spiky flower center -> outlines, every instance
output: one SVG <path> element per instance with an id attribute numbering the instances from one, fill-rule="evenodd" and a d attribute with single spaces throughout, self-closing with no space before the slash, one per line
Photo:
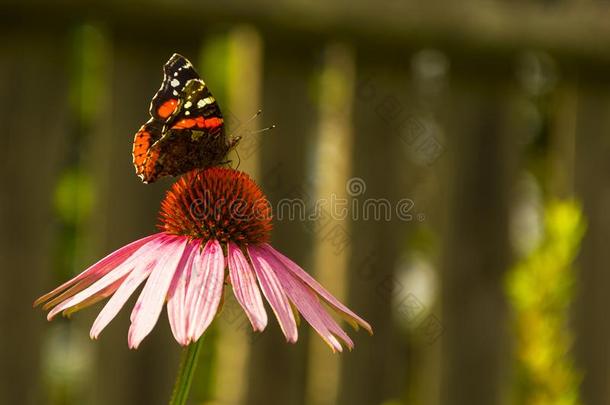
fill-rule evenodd
<path id="1" fill-rule="evenodd" d="M 159 227 L 165 232 L 204 240 L 215 239 L 223 243 L 232 241 L 242 246 L 246 244 L 259 244 L 268 242 L 272 225 L 271 207 L 266 197 L 255 182 L 245 173 L 228 168 L 213 167 L 207 169 L 191 171 L 180 178 L 167 193 L 161 205 Z"/>

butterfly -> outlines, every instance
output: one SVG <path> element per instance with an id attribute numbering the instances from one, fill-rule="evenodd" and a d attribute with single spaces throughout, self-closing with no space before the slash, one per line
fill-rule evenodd
<path id="1" fill-rule="evenodd" d="M 149 110 L 151 118 L 135 134 L 132 153 L 136 173 L 144 183 L 151 183 L 164 176 L 176 176 L 198 168 L 205 168 L 225 163 L 228 152 L 239 142 L 239 137 L 229 139 L 225 133 L 224 122 L 220 107 L 204 82 L 187 59 L 179 54 L 174 54 L 164 66 L 164 78 L 161 86 L 152 99 Z"/>

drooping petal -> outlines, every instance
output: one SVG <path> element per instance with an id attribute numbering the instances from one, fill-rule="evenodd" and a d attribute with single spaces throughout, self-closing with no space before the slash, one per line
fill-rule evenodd
<path id="1" fill-rule="evenodd" d="M 98 295 L 108 287 L 127 276 L 139 262 L 143 261 L 147 263 L 151 260 L 149 257 L 151 251 L 154 251 L 162 242 L 163 238 L 159 237 L 150 240 L 135 251 L 131 255 L 128 259 L 124 261 L 115 268 L 109 271 L 95 282 L 75 295 L 60 303 L 50 311 L 47 317 L 50 321 L 56 314 L 64 310 L 77 305 L 90 298 Z"/>
<path id="2" fill-rule="evenodd" d="M 155 254 L 158 259 L 139 297 L 131 314 L 131 323 L 128 335 L 128 343 L 130 348 L 137 348 L 143 339 L 150 333 L 157 321 L 162 309 L 172 279 L 184 252 L 187 242 L 187 238 L 179 236 L 166 236 L 163 242 L 163 244 Z"/>
<path id="3" fill-rule="evenodd" d="M 163 233 L 157 233 L 135 241 L 111 253 L 88 268 L 73 278 L 64 283 L 50 292 L 40 297 L 34 303 L 34 307 L 52 299 L 56 303 L 49 303 L 49 306 L 53 306 L 58 302 L 63 301 L 81 291 L 112 270 L 126 260 L 143 245 L 152 240 L 161 237 Z"/>
<path id="4" fill-rule="evenodd" d="M 357 329 L 359 325 L 372 334 L 372 329 L 369 324 L 339 301 L 317 281 L 295 263 L 268 244 L 265 244 L 260 248 L 278 259 L 299 279 L 307 285 L 329 305 L 342 315 L 348 322 Z"/>
<path id="5" fill-rule="evenodd" d="M 248 246 L 248 252 L 260 285 L 264 295 L 274 312 L 287 341 L 293 343 L 297 341 L 298 337 L 297 327 L 290 303 L 275 273 L 266 259 L 261 249 L 254 246 Z"/>
<path id="6" fill-rule="evenodd" d="M 219 242 L 215 240 L 209 240 L 206 244 L 202 251 L 198 250 L 191 267 L 190 281 L 187 288 L 186 299 L 186 309 L 188 313 L 188 331 L 187 338 L 189 343 L 198 340 L 214 318 L 217 312 L 222 295 L 224 280 L 224 256 L 222 248 Z"/>
<path id="7" fill-rule="evenodd" d="M 151 262 L 138 264 L 124 280 L 99 314 L 94 322 L 90 331 L 90 338 L 97 339 L 104 328 L 111 322 L 133 293 L 150 274 L 156 262 L 151 260 Z"/>
<path id="8" fill-rule="evenodd" d="M 86 299 L 80 303 L 62 311 L 62 315 L 68 317 L 74 313 L 95 304 L 100 301 L 101 301 L 114 294 L 120 286 L 125 279 L 125 277 L 123 277 L 98 293 Z"/>
<path id="9" fill-rule="evenodd" d="M 249 263 L 239 247 L 231 241 L 228 247 L 228 263 L 230 278 L 235 297 L 244 310 L 252 325 L 254 331 L 260 331 L 264 330 L 267 324 L 268 320 L 259 288 L 256 281 L 256 277 Z"/>
<path id="10" fill-rule="evenodd" d="M 200 246 L 200 241 L 191 241 L 187 246 L 184 254 L 179 264 L 169 289 L 168 293 L 167 308 L 168 318 L 173 335 L 179 344 L 184 345 L 188 345 L 188 340 L 187 336 L 188 332 L 187 327 L 186 294 L 190 276 L 190 272 L 193 265 L 193 261 Z"/>
<path id="11" fill-rule="evenodd" d="M 272 266 L 279 280 L 291 301 L 306 320 L 331 348 L 333 352 L 342 351 L 342 346 L 336 337 L 342 339 L 349 348 L 353 349 L 353 342 L 330 315 L 326 311 L 313 291 L 306 285 L 298 279 L 278 260 L 266 252 L 261 252 L 263 256 Z"/>

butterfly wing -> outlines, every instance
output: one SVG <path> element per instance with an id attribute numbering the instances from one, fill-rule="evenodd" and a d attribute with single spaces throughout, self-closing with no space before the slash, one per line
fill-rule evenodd
<path id="1" fill-rule="evenodd" d="M 153 98 L 150 107 L 151 120 L 136 133 L 133 149 L 133 159 L 137 174 L 144 183 L 150 183 L 161 177 L 168 175 L 176 176 L 196 168 L 204 168 L 219 164 L 224 161 L 229 150 L 237 143 L 238 139 L 227 141 L 224 129 L 224 121 L 218 104 L 206 85 L 201 79 L 188 60 L 175 53 L 164 66 L 164 78 L 161 87 Z"/>
<path id="2" fill-rule="evenodd" d="M 219 136 L 224 135 L 224 123 L 222 114 L 218 104 L 206 85 L 201 79 L 191 79 L 185 85 L 183 89 L 184 96 L 179 108 L 165 126 L 169 129 L 178 130 L 185 129 L 202 132 L 202 136 Z"/>
<path id="3" fill-rule="evenodd" d="M 160 121 L 165 122 L 171 119 L 172 115 L 179 109 L 181 100 L 183 99 L 185 86 L 191 79 L 199 79 L 199 75 L 188 60 L 179 54 L 173 54 L 172 56 L 164 66 L 164 77 L 160 88 L 152 99 L 149 110 L 151 117 Z"/>
<path id="4" fill-rule="evenodd" d="M 132 155 L 136 173 L 144 182 L 153 182 L 158 176 L 155 161 L 159 158 L 158 153 L 150 149 L 162 137 L 164 124 L 178 111 L 183 95 L 184 86 L 190 80 L 200 78 L 191 63 L 184 57 L 176 53 L 165 63 L 163 68 L 164 76 L 161 86 L 154 96 L 150 104 L 149 111 L 151 119 L 138 130 L 134 137 Z"/>
<path id="5" fill-rule="evenodd" d="M 152 119 L 139 129 L 134 138 L 132 153 L 133 161 L 137 175 L 145 182 L 154 181 L 157 176 L 155 172 L 155 165 L 154 163 L 157 159 L 156 153 L 151 153 L 151 147 L 162 137 L 162 133 L 158 123 Z"/>
<path id="6" fill-rule="evenodd" d="M 179 106 L 176 111 L 164 126 L 161 137 L 150 146 L 148 152 L 149 158 L 143 171 L 142 181 L 151 182 L 157 178 L 169 175 L 178 175 L 197 168 L 204 168 L 220 164 L 224 161 L 229 150 L 234 146 L 235 142 L 227 142 L 222 115 L 218 105 L 203 81 L 199 79 L 190 79 L 184 87 L 184 96 L 180 101 Z"/>

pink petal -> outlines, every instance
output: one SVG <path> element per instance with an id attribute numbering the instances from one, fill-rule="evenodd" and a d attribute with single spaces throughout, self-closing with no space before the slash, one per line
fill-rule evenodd
<path id="1" fill-rule="evenodd" d="M 331 294 L 317 281 L 295 263 L 268 244 L 265 244 L 260 248 L 272 255 L 282 262 L 295 276 L 311 288 L 333 308 L 344 316 L 355 328 L 359 325 L 372 334 L 372 329 L 370 325 L 339 301 Z"/>
<path id="2" fill-rule="evenodd" d="M 193 261 L 200 246 L 200 241 L 191 241 L 187 246 L 184 254 L 179 264 L 171 284 L 168 292 L 167 309 L 168 317 L 173 335 L 179 344 L 184 345 L 188 345 L 187 332 L 186 292 L 188 287 L 190 272 L 193 265 Z"/>
<path id="3" fill-rule="evenodd" d="M 107 272 L 103 276 L 88 287 L 70 298 L 62 302 L 50 311 L 47 317 L 50 320 L 58 313 L 66 309 L 77 305 L 86 300 L 98 295 L 109 286 L 123 278 L 130 273 L 139 261 L 147 261 L 149 253 L 157 248 L 161 242 L 162 237 L 158 237 L 150 240 L 140 247 L 126 260 L 115 268 Z"/>
<path id="4" fill-rule="evenodd" d="M 292 309 L 285 293 L 274 271 L 273 271 L 262 250 L 254 246 L 248 246 L 248 252 L 252 263 L 264 295 L 272 308 L 283 332 L 286 337 L 287 341 L 293 343 L 297 341 L 298 335 L 297 327 Z"/>
<path id="5" fill-rule="evenodd" d="M 85 308 L 95 304 L 98 302 L 103 300 L 112 295 L 119 287 L 125 278 L 122 278 L 117 281 L 104 289 L 98 293 L 86 299 L 80 303 L 76 305 L 66 309 L 61 314 L 68 317 L 72 314 Z"/>
<path id="6" fill-rule="evenodd" d="M 264 330 L 267 324 L 268 320 L 260 292 L 259 288 L 256 282 L 256 277 L 249 263 L 239 247 L 231 241 L 228 247 L 228 265 L 230 274 L 230 278 L 235 297 L 246 313 L 253 327 L 254 331 L 260 331 Z"/>
<path id="7" fill-rule="evenodd" d="M 60 294 L 77 283 L 82 282 L 81 287 L 73 291 L 72 294 L 65 295 L 61 301 L 77 293 L 88 286 L 93 282 L 115 268 L 124 261 L 143 245 L 153 239 L 160 237 L 163 233 L 157 233 L 135 241 L 119 249 L 108 255 L 73 278 L 46 294 L 39 298 L 34 303 L 34 307 Z"/>
<path id="8" fill-rule="evenodd" d="M 90 338 L 97 339 L 102 330 L 111 322 L 133 293 L 139 286 L 150 274 L 156 262 L 152 261 L 148 263 L 144 262 L 137 264 L 133 271 L 128 275 L 104 307 L 94 322 L 90 331 Z"/>
<path id="9" fill-rule="evenodd" d="M 330 347 L 334 351 L 342 352 L 342 347 L 335 335 L 343 340 L 350 349 L 353 348 L 353 342 L 330 315 L 326 311 L 310 288 L 299 280 L 289 271 L 275 258 L 264 251 L 262 254 L 273 266 L 275 272 L 291 301 L 303 316 Z"/>
<path id="10" fill-rule="evenodd" d="M 163 241 L 163 245 L 153 254 L 158 258 L 131 314 L 131 323 L 128 335 L 128 343 L 130 348 L 137 348 L 141 342 L 152 330 L 157 321 L 160 314 L 172 279 L 184 252 L 187 242 L 187 238 L 179 236 L 166 236 Z"/>
<path id="11" fill-rule="evenodd" d="M 221 299 L 224 282 L 224 254 L 221 246 L 219 242 L 215 240 L 209 240 L 202 251 L 198 250 L 190 270 L 190 279 L 186 295 L 186 306 L 188 313 L 188 333 L 187 338 L 189 343 L 198 340 L 203 333 L 215 317 Z"/>

